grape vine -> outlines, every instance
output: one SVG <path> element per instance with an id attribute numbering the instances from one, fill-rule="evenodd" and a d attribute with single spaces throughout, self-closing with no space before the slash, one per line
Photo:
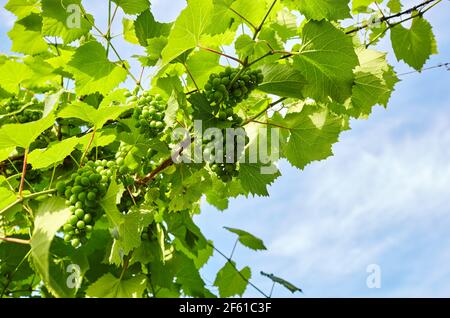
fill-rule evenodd
<path id="1" fill-rule="evenodd" d="M 418 71 L 429 69 L 426 64 L 430 56 L 437 53 L 433 29 L 424 15 L 443 1 L 428 0 L 406 10 L 400 1 L 338 1 L 317 6 L 313 0 L 275 0 L 233 1 L 190 0 L 175 21 L 167 23 L 157 21 L 148 0 L 124 1 L 103 0 L 102 4 L 108 16 L 106 29 L 99 27 L 100 15 L 88 12 L 81 1 L 72 1 L 78 10 L 67 10 L 65 2 L 46 0 L 9 0 L 4 8 L 17 17 L 8 35 L 11 40 L 11 53 L 0 55 L 0 238 L 0 297 L 231 297 L 244 295 L 248 285 L 263 297 L 272 297 L 254 283 L 255 275 L 249 267 L 239 267 L 234 258 L 237 244 L 256 251 L 266 250 L 263 241 L 242 229 L 225 228 L 237 241 L 229 257 L 205 236 L 193 220 L 205 201 L 220 210 L 226 210 L 230 200 L 239 196 L 269 196 L 268 188 L 281 174 L 276 165 L 282 158 L 301 170 L 313 162 L 328 158 L 341 133 L 349 128 L 350 120 L 368 117 L 376 105 L 387 106 L 398 78 L 385 53 L 377 50 L 377 42 L 389 33 L 395 57 Z M 209 287 L 201 270 L 217 254 L 226 262 Z M 76 264 L 80 269 L 80 285 L 67 287 L 67 267 Z M 276 275 L 263 272 L 261 276 L 294 292 L 302 290 Z M 135 52 L 123 49 L 120 38 L 136 48 Z M 181 131 L 185 139 L 180 144 L 175 133 Z M 120 34 L 113 34 L 119 25 L 124 29 Z M 341 23 L 353 17 L 355 24 Z M 206 137 L 212 128 L 216 133 Z"/>

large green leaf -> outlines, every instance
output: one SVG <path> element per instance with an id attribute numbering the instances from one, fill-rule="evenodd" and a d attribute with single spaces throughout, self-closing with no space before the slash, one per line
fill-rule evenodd
<path id="1" fill-rule="evenodd" d="M 244 190 L 253 195 L 264 196 L 269 196 L 267 186 L 270 185 L 281 175 L 277 167 L 270 163 L 265 166 L 260 163 L 241 163 L 239 171 L 240 182 Z"/>
<path id="2" fill-rule="evenodd" d="M 242 230 L 233 228 L 225 227 L 225 229 L 237 235 L 238 235 L 238 239 L 241 244 L 253 250 L 265 250 L 267 249 L 264 244 L 262 240 L 256 237 L 250 233 Z"/>
<path id="3" fill-rule="evenodd" d="M 341 132 L 347 129 L 347 121 L 340 116 L 335 115 L 325 109 L 317 109 L 312 106 L 304 106 L 303 111 L 296 113 L 289 113 L 283 120 L 277 119 L 274 122 L 285 127 L 290 133 L 290 137 L 288 142 L 282 145 L 283 156 L 287 158 L 290 163 L 298 168 L 302 169 L 311 162 L 325 159 L 332 155 L 332 145 L 337 142 Z"/>
<path id="4" fill-rule="evenodd" d="M 39 13 L 39 4 L 40 0 L 9 0 L 7 4 L 3 7 L 8 10 L 14 14 L 20 19 L 25 17 L 33 13 Z"/>
<path id="5" fill-rule="evenodd" d="M 97 109 L 85 103 L 81 102 L 75 102 L 65 107 L 58 113 L 58 117 L 63 118 L 77 118 L 89 123 L 90 123 L 98 129 L 102 128 L 105 123 L 110 120 L 114 120 L 127 110 L 131 109 L 131 106 L 107 106 Z"/>
<path id="6" fill-rule="evenodd" d="M 249 267 L 246 267 L 239 271 L 235 267 L 235 263 L 229 260 L 217 274 L 216 278 L 213 285 L 218 287 L 220 297 L 224 298 L 239 295 L 237 296 L 242 296 L 246 289 L 248 284 L 248 281 L 251 277 L 251 271 Z"/>
<path id="7" fill-rule="evenodd" d="M 162 36 L 167 37 L 170 32 L 172 24 L 170 23 L 161 23 L 156 21 L 151 11 L 147 10 L 139 15 L 134 23 L 134 28 L 136 36 L 142 46 L 147 47 L 150 39 L 158 38 Z"/>
<path id="8" fill-rule="evenodd" d="M 0 210 L 2 210 L 7 207 L 12 203 L 16 201 L 17 197 L 14 192 L 9 189 L 4 187 L 0 187 Z"/>
<path id="9" fill-rule="evenodd" d="M 273 64 L 271 65 L 265 65 L 261 68 L 264 75 L 264 82 L 259 85 L 258 89 L 267 93 L 277 95 L 282 97 L 303 98 L 302 92 L 303 86 L 307 83 L 301 72 L 289 65 L 283 64 Z"/>
<path id="10" fill-rule="evenodd" d="M 37 121 L 24 124 L 11 124 L 5 125 L 0 128 L 0 149 L 11 147 L 19 147 L 27 149 L 29 148 L 30 144 L 34 142 L 39 135 L 53 125 L 55 118 L 53 114 L 48 115 L 48 116 Z"/>
<path id="11" fill-rule="evenodd" d="M 132 211 L 123 216 L 123 222 L 118 227 L 118 238 L 114 240 L 110 257 L 110 262 L 119 265 L 123 263 L 123 257 L 127 255 L 141 244 L 141 236 L 142 232 L 153 220 L 153 214 L 149 211 L 138 209 L 133 209 Z"/>
<path id="12" fill-rule="evenodd" d="M 431 25 L 423 17 L 419 16 L 419 17 L 414 18 L 410 28 L 409 29 L 405 28 L 401 25 L 398 25 L 392 28 L 391 35 L 392 46 L 398 61 L 402 60 L 416 70 L 420 71 L 430 56 L 437 53 L 436 42 Z"/>
<path id="13" fill-rule="evenodd" d="M 81 15 L 75 18 L 78 20 L 73 22 L 79 22 L 79 26 L 68 24 L 70 18 L 78 13 L 68 9 L 72 6 L 81 6 L 81 0 L 62 0 L 58 1 L 50 0 L 42 0 L 42 8 L 43 24 L 42 31 L 43 35 L 61 37 L 65 43 L 69 43 L 80 38 L 91 30 L 94 17 L 90 15 L 87 15 L 87 19 L 82 18 Z"/>
<path id="14" fill-rule="evenodd" d="M 33 71 L 26 65 L 22 63 L 14 61 L 6 61 L 4 64 L 0 65 L 0 74 L 3 74 L 0 78 L 0 87 L 10 93 L 18 93 L 22 83 L 29 79 L 33 76 Z"/>
<path id="15" fill-rule="evenodd" d="M 15 52 L 34 55 L 46 51 L 48 47 L 47 42 L 43 39 L 41 35 L 42 27 L 42 18 L 40 15 L 33 13 L 20 20 L 16 22 L 14 26 L 8 34 L 12 42 L 12 46 L 11 50 Z"/>
<path id="16" fill-rule="evenodd" d="M 122 8 L 125 13 L 133 15 L 134 14 L 138 14 L 144 11 L 145 10 L 149 9 L 150 5 L 150 4 L 149 0 L 111 0 L 115 3 Z"/>
<path id="17" fill-rule="evenodd" d="M 300 71 L 307 81 L 303 91 L 304 97 L 309 97 L 319 100 L 326 100 L 330 97 L 340 102 L 344 102 L 347 98 L 351 96 L 354 77 L 353 70 L 358 64 L 358 60 L 353 46 L 352 39 L 330 23 L 325 21 L 318 22 L 314 21 L 310 21 L 304 27 L 302 33 L 302 46 L 299 55 L 294 56 L 294 67 Z"/>
<path id="18" fill-rule="evenodd" d="M 54 197 L 48 199 L 41 204 L 36 214 L 33 234 L 30 242 L 31 246 L 31 253 L 35 266 L 43 280 L 56 296 L 63 297 L 68 297 L 66 293 L 67 289 L 65 281 L 59 281 L 50 275 L 49 268 L 49 252 L 51 244 L 57 232 L 67 221 L 71 214 L 70 210 L 66 207 L 64 199 Z"/>
<path id="19" fill-rule="evenodd" d="M 75 148 L 79 141 L 77 137 L 71 137 L 73 138 L 66 139 L 60 142 L 57 142 L 49 145 L 49 147 L 44 149 L 37 149 L 30 153 L 28 159 L 28 163 L 31 164 L 34 169 L 42 169 L 47 168 L 51 166 L 56 163 L 60 162 L 70 155 Z"/>
<path id="20" fill-rule="evenodd" d="M 115 228 L 116 232 L 120 226 L 124 221 L 124 217 L 117 208 L 117 204 L 119 203 L 123 193 L 124 189 L 122 185 L 119 186 L 115 180 L 115 175 L 111 181 L 110 185 L 106 194 L 100 202 L 100 204 L 104 210 L 109 221 L 111 226 Z"/>
<path id="21" fill-rule="evenodd" d="M 368 9 L 368 6 L 374 2 L 379 3 L 383 2 L 383 0 L 353 0 L 352 3 L 352 11 L 356 13 L 368 12 L 371 9 Z"/>
<path id="22" fill-rule="evenodd" d="M 393 88 L 393 86 L 397 81 L 395 74 L 392 74 L 386 59 L 386 53 L 376 51 L 367 49 L 361 49 L 357 51 L 360 64 L 361 65 L 355 68 L 355 83 L 353 88 L 352 103 L 354 108 L 349 112 L 356 117 L 369 115 L 374 105 L 379 104 L 387 106 L 387 101 Z"/>
<path id="23" fill-rule="evenodd" d="M 115 277 L 111 273 L 107 273 L 91 285 L 90 285 L 86 291 L 86 295 L 89 297 L 102 298 L 141 298 L 146 287 L 147 279 L 145 275 L 138 275 L 129 279 L 123 279 Z"/>
<path id="24" fill-rule="evenodd" d="M 84 44 L 78 48 L 69 63 L 67 69 L 75 76 L 75 88 L 78 95 L 87 95 L 98 92 L 104 95 L 106 95 L 112 91 L 127 78 L 127 73 L 125 69 L 109 61 L 106 56 L 106 50 L 101 44 L 95 41 L 91 41 Z"/>
<path id="25" fill-rule="evenodd" d="M 201 35 L 204 33 L 210 21 L 213 7 L 211 0 L 190 0 L 187 6 L 178 17 L 169 36 L 168 43 L 162 53 L 163 63 L 167 63 L 173 60 L 181 54 L 197 46 L 200 40 Z"/>
<path id="26" fill-rule="evenodd" d="M 320 20 L 324 19 L 331 20 L 336 20 L 343 19 L 351 17 L 350 12 L 349 4 L 349 0 L 294 0 L 298 7 L 298 10 L 308 18 L 316 20 Z"/>

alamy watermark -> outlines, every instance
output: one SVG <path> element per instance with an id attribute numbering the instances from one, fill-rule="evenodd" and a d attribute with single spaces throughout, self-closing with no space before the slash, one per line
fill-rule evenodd
<path id="1" fill-rule="evenodd" d="M 72 29 L 80 29 L 81 25 L 82 11 L 80 6 L 76 4 L 71 4 L 66 7 L 66 11 L 68 14 L 66 21 L 66 24 L 67 28 Z"/>
<path id="2" fill-rule="evenodd" d="M 82 281 L 81 269 L 79 265 L 75 264 L 71 264 L 67 266 L 66 271 L 69 275 L 67 278 L 66 283 L 67 287 L 71 289 L 75 289 L 73 288 L 79 289 L 81 285 Z"/>
<path id="3" fill-rule="evenodd" d="M 381 267 L 377 264 L 371 264 L 367 266 L 366 271 L 369 275 L 368 275 L 366 280 L 366 284 L 369 289 L 380 289 L 381 287 Z"/>

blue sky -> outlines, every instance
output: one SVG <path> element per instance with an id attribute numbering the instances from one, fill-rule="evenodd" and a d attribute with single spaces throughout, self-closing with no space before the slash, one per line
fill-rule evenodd
<path id="1" fill-rule="evenodd" d="M 306 293 L 300 297 L 374 297 L 450 296 L 450 179 L 450 72 L 442 68 L 417 74 L 402 76 L 387 110 L 378 106 L 367 121 L 353 121 L 351 130 L 343 134 L 339 143 L 334 146 L 334 157 L 311 165 L 302 171 L 292 168 L 285 162 L 279 163 L 283 174 L 270 189 L 270 198 L 241 199 L 233 200 L 227 212 L 220 212 L 205 204 L 203 214 L 195 220 L 222 251 L 231 251 L 235 238 L 222 229 L 223 225 L 247 230 L 264 239 L 269 251 L 255 253 L 239 246 L 234 254 L 239 267 L 250 265 L 253 270 L 253 282 L 268 292 L 272 284 L 258 274 L 261 270 L 281 276 L 302 288 Z M 432 66 L 442 62 L 450 62 L 450 38 L 447 22 L 450 12 L 450 5 L 445 1 L 426 15 L 434 27 L 440 53 L 429 60 L 427 65 Z M 153 7 L 158 20 L 171 21 L 185 4 L 183 0 L 153 0 Z M 10 44 L 5 33 L 11 25 L 11 16 L 1 9 L 0 14 L 0 52 L 7 51 Z M 368 264 L 378 264 L 381 269 L 381 289 L 369 289 L 366 285 Z M 215 273 L 225 262 L 219 257 L 214 257 L 202 272 L 209 283 L 213 283 Z M 381 42 L 379 48 L 389 52 L 389 59 L 400 74 L 410 70 L 405 64 L 397 62 L 386 42 Z M 98 22 L 106 21 L 100 0 L 86 6 L 99 14 Z M 118 42 L 119 50 L 124 56 L 136 53 L 136 47 Z M 276 286 L 274 296 L 291 296 L 289 292 Z M 259 296 L 250 287 L 245 296 Z M 115 29 L 120 34 L 120 22 Z M 6 1 L 0 0 L 2 7 Z"/>

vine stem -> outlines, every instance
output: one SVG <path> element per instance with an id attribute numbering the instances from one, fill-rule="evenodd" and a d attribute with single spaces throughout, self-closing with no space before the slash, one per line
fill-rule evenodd
<path id="1" fill-rule="evenodd" d="M 25 240 L 16 238 L 6 237 L 0 237 L 0 241 L 4 241 L 6 242 L 20 244 L 24 245 L 28 245 L 30 244 L 30 240 Z"/>
<path id="2" fill-rule="evenodd" d="M 83 18 L 99 33 L 101 37 L 105 39 L 116 56 L 121 64 L 122 68 L 124 68 L 130 77 L 135 81 L 136 85 L 142 89 L 143 89 L 138 79 L 133 75 L 123 59 L 122 59 L 120 55 L 113 44 L 111 43 L 111 39 L 108 39 L 106 34 L 103 33 L 89 18 L 86 12 L 82 6 L 81 5 L 82 14 Z"/>
<path id="3" fill-rule="evenodd" d="M 219 51 L 213 49 L 200 46 L 198 46 L 200 49 L 211 52 L 216 54 L 227 58 L 237 62 L 241 64 L 241 65 L 245 65 L 244 61 L 241 60 L 237 58 Z"/>
<path id="4" fill-rule="evenodd" d="M 82 167 L 85 159 L 91 147 L 96 134 L 97 129 L 98 128 L 94 127 L 92 135 L 86 148 L 80 161 L 80 167 Z"/>
<path id="5" fill-rule="evenodd" d="M 413 7 L 398 13 L 388 16 L 384 16 L 378 20 L 380 21 L 378 22 L 387 22 L 392 19 L 408 14 L 421 8 L 435 1 L 439 2 L 442 0 L 427 0 Z M 352 34 L 369 27 L 372 23 L 365 23 L 362 25 L 354 28 L 346 32 L 346 34 Z"/>
<path id="6" fill-rule="evenodd" d="M 264 17 L 262 21 L 259 26 L 255 29 L 255 32 L 253 36 L 253 40 L 257 40 L 256 39 L 258 35 L 261 30 L 274 7 L 277 2 L 277 0 L 274 0 L 271 5 Z"/>
<path id="7" fill-rule="evenodd" d="M 193 83 L 197 90 L 200 90 L 198 85 L 197 84 L 195 79 L 189 68 L 186 63 L 183 63 L 184 66 L 188 75 L 191 79 Z"/>
<path id="8" fill-rule="evenodd" d="M 244 276 L 242 274 L 237 268 L 236 266 L 229 257 L 226 256 L 223 252 L 218 249 L 210 242 L 207 243 L 218 253 L 227 260 L 228 264 L 229 262 L 230 264 L 243 280 L 246 282 L 262 295 L 266 298 L 270 298 L 270 296 L 268 295 L 258 287 L 255 285 L 248 279 Z"/>
<path id="9" fill-rule="evenodd" d="M 49 194 L 52 194 L 56 192 L 56 189 L 52 189 L 44 191 L 43 191 L 20 197 L 18 197 L 16 201 L 13 202 L 1 210 L 0 209 L 0 214 L 4 213 L 5 212 L 13 207 L 18 204 L 22 203 L 23 201 L 35 198 Z"/>
<path id="10" fill-rule="evenodd" d="M 27 167 L 28 154 L 29 150 L 30 149 L 26 148 L 25 151 L 24 155 L 22 172 L 20 184 L 19 191 L 19 197 L 21 197 L 23 196 L 23 192 Z"/>
<path id="11" fill-rule="evenodd" d="M 443 0 L 434 0 L 432 1 L 436 1 L 428 7 L 422 11 L 418 11 L 417 13 L 412 15 L 409 17 L 395 23 L 390 23 L 386 29 L 385 29 L 380 33 L 371 41 L 367 44 L 365 45 L 366 47 L 367 48 L 374 43 L 381 37 L 389 30 L 400 24 L 413 19 L 417 17 L 421 16 L 431 9 L 432 8 L 441 2 Z M 431 2 L 431 1 L 427 3 L 427 4 Z M 412 12 L 414 11 L 413 9 Z"/>
<path id="12" fill-rule="evenodd" d="M 250 25 L 256 32 L 257 28 L 250 20 L 249 20 L 245 17 L 230 6 L 229 9 L 231 11 L 238 16 L 244 21 Z"/>
<path id="13" fill-rule="evenodd" d="M 238 243 L 239 242 L 239 238 L 238 240 L 237 238 L 235 242 L 231 253 L 229 259 L 232 259 Z"/>
<path id="14" fill-rule="evenodd" d="M 111 27 L 112 23 L 111 19 L 112 7 L 112 1 L 110 0 L 108 0 L 108 27 L 106 35 L 107 40 L 107 44 L 106 55 L 108 58 L 109 54 L 110 45 L 111 33 Z"/>
<path id="15" fill-rule="evenodd" d="M 270 103 L 267 107 L 257 114 L 251 118 L 244 122 L 243 126 L 244 126 L 255 120 L 265 113 L 271 108 L 281 103 L 285 100 L 288 99 L 284 97 L 282 98 L 281 98 L 272 103 Z"/>

